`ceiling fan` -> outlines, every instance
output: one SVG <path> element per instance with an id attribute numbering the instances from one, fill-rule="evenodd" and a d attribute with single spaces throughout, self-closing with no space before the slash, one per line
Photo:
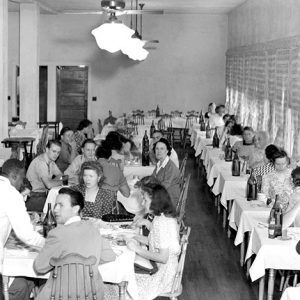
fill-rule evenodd
<path id="1" fill-rule="evenodd" d="M 112 14 L 116 16 L 123 15 L 133 15 L 152 14 L 164 14 L 164 10 L 145 10 L 141 9 L 139 10 L 137 4 L 135 10 L 131 9 L 125 9 L 125 1 L 123 0 L 102 0 L 101 3 L 101 9 L 95 11 L 91 10 L 65 10 L 61 12 L 64 14 L 107 14 L 111 15 Z"/>

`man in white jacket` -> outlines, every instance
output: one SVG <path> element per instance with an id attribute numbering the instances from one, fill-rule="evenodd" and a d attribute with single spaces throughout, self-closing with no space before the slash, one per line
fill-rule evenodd
<path id="1" fill-rule="evenodd" d="M 0 248 L 4 246 L 12 229 L 13 229 L 17 237 L 26 244 L 40 248 L 44 246 L 44 238 L 36 232 L 34 230 L 27 212 L 23 198 L 19 191 L 25 177 L 25 170 L 22 162 L 16 159 L 9 159 L 3 164 L 0 179 Z M 24 300 L 29 299 L 30 289 L 25 279 L 18 277 L 12 283 L 9 288 L 9 300 Z M 2 273 L 2 265 L 3 257 L 0 257 L 0 273 Z"/>

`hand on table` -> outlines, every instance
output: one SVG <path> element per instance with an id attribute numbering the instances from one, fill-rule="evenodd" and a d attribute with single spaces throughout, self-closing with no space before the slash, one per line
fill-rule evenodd
<path id="1" fill-rule="evenodd" d="M 131 239 L 127 241 L 127 247 L 131 250 L 135 252 L 137 252 L 137 251 L 139 248 L 140 247 L 137 241 L 133 239 Z"/>

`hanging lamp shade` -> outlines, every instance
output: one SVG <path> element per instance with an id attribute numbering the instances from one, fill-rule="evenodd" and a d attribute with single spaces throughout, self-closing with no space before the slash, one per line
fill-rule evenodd
<path id="1" fill-rule="evenodd" d="M 127 55 L 130 59 L 141 61 L 146 59 L 149 53 L 148 51 L 143 48 L 146 42 L 141 40 L 137 38 L 131 38 L 125 43 L 124 43 L 121 49 L 122 52 Z"/>

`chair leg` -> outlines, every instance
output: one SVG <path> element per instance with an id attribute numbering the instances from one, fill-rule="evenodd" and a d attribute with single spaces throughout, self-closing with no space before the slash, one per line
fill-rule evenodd
<path id="1" fill-rule="evenodd" d="M 293 287 L 296 287 L 298 279 L 298 274 L 296 273 L 294 274 Z"/>
<path id="2" fill-rule="evenodd" d="M 122 282 L 118 284 L 119 288 L 119 300 L 125 300 L 126 293 L 127 283 L 128 282 L 123 281 Z"/>
<path id="3" fill-rule="evenodd" d="M 286 271 L 283 270 L 281 276 L 280 284 L 279 289 L 280 293 L 283 289 L 284 283 L 285 283 L 285 279 Z"/>

